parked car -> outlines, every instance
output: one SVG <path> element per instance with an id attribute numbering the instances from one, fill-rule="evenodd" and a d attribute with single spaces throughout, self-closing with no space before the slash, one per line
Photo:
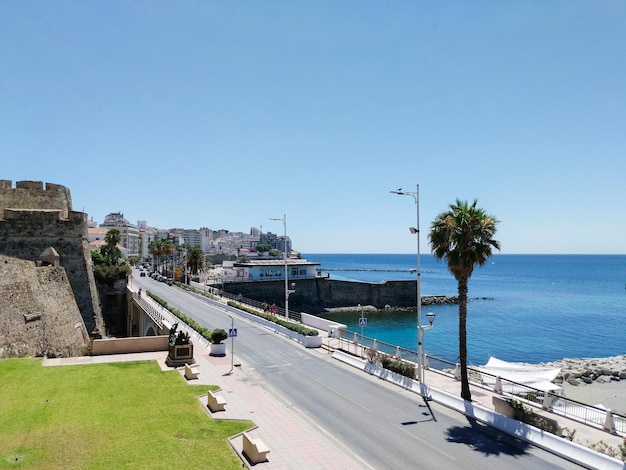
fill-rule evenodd
<path id="1" fill-rule="evenodd" d="M 142 270 L 140 273 L 140 277 L 144 277 L 146 276 L 146 272 Z"/>

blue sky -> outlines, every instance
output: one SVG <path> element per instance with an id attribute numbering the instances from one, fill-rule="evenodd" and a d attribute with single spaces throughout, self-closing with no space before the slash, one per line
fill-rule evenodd
<path id="1" fill-rule="evenodd" d="M 337 252 L 412 253 L 416 240 L 407 229 L 417 223 L 414 199 L 388 193 L 399 186 L 412 192 L 419 183 L 422 252 L 429 251 L 426 236 L 431 220 L 458 198 L 473 201 L 500 220 L 497 237 L 504 253 L 626 253 L 626 2 L 620 1 L 420 2 L 322 1 L 107 1 L 0 1 L 0 179 L 50 181 L 70 188 L 75 210 L 84 210 L 98 223 L 110 212 L 122 211 L 129 221 L 147 220 L 151 226 L 226 229 L 246 232 L 253 226 L 281 234 L 283 224 L 268 219 L 287 216 L 287 231 L 296 249 L 306 253 Z"/>

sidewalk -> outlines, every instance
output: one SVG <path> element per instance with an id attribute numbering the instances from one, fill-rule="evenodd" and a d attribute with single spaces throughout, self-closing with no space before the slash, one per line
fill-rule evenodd
<path id="1" fill-rule="evenodd" d="M 612 446 L 616 447 L 622 444 L 622 437 L 611 434 L 600 429 L 563 416 L 545 411 L 532 407 L 533 411 L 540 415 L 557 420 L 560 426 L 575 431 L 574 441 L 583 445 L 592 444 L 602 441 Z M 424 382 L 429 386 L 435 389 L 447 392 L 453 395 L 460 396 L 461 388 L 460 382 L 441 373 L 428 370 L 424 370 Z M 473 385 L 470 385 L 473 403 L 494 411 L 493 396 L 501 397 L 501 395 L 487 389 Z"/>
<path id="2" fill-rule="evenodd" d="M 263 382 L 236 366 L 231 369 L 231 357 L 213 357 L 205 347 L 194 342 L 195 360 L 194 371 L 199 373 L 198 378 L 190 381 L 190 384 L 218 385 L 221 389 L 219 393 L 226 401 L 225 411 L 212 412 L 207 408 L 206 394 L 197 398 L 211 419 L 239 419 L 252 421 L 255 427 L 247 432 L 249 436 L 261 439 L 269 447 L 268 461 L 261 463 L 259 468 L 271 470 L 300 468 L 315 469 L 361 469 L 367 467 L 367 463 L 359 461 L 348 451 L 343 450 L 320 429 L 297 414 L 296 410 L 278 401 L 265 390 Z M 123 354 L 104 356 L 89 356 L 46 359 L 43 366 L 92 364 L 116 362 L 155 360 L 164 371 L 173 370 L 165 364 L 167 351 Z M 602 441 L 614 447 L 622 443 L 621 437 L 612 435 L 603 431 L 560 416 L 551 415 L 563 426 L 576 430 L 575 441 L 582 443 L 595 443 Z M 460 383 L 455 379 L 439 373 L 427 370 L 425 374 L 425 383 L 430 387 L 456 396 L 460 395 Z M 475 386 L 471 386 L 474 404 L 493 410 L 493 398 L 497 393 Z M 243 454 L 242 435 L 230 438 L 231 445 L 248 469 L 252 467 Z M 325 349 L 319 349 L 319 354 L 329 354 Z M 178 370 L 183 378 L 184 368 L 179 366 Z"/>
<path id="3" fill-rule="evenodd" d="M 202 406 L 212 419 L 239 419 L 252 421 L 255 427 L 247 432 L 250 437 L 261 439 L 269 447 L 268 461 L 260 464 L 260 468 L 271 470 L 300 468 L 315 469 L 360 469 L 369 467 L 366 462 L 361 461 L 348 450 L 344 450 L 321 429 L 298 414 L 296 410 L 270 395 L 264 386 L 264 382 L 248 371 L 235 366 L 231 368 L 231 357 L 213 357 L 200 341 L 194 341 L 194 371 L 199 373 L 198 378 L 190 381 L 190 384 L 216 385 L 220 387 L 219 393 L 226 401 L 225 411 L 212 412 L 207 408 L 206 394 L 199 397 Z M 122 354 L 106 356 L 87 356 L 70 358 L 46 359 L 43 366 L 151 360 L 156 360 L 163 371 L 172 369 L 165 364 L 167 350 L 158 352 Z M 614 447 L 622 444 L 622 438 L 576 421 L 546 412 L 546 416 L 557 419 L 560 425 L 576 431 L 574 441 L 585 445 L 601 441 Z M 449 376 L 425 369 L 425 384 L 429 387 L 456 397 L 460 396 L 460 382 Z M 474 404 L 493 411 L 493 398 L 497 393 L 473 385 L 471 389 Z M 230 439 L 231 445 L 247 467 L 252 468 L 242 452 L 243 438 L 240 434 Z M 325 356 L 329 353 L 324 347 L 314 350 Z M 324 336 L 324 345 L 328 345 L 328 338 L 325 332 L 320 331 Z M 179 373 L 183 376 L 184 368 L 180 366 Z"/>

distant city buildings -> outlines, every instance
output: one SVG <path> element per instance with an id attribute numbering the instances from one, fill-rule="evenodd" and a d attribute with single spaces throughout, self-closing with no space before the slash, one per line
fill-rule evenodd
<path id="1" fill-rule="evenodd" d="M 121 245 L 125 248 L 127 257 L 140 257 L 139 232 L 138 227 L 132 224 L 127 220 L 124 217 L 122 213 L 118 212 L 119 213 L 111 213 L 106 216 L 104 222 L 100 224 L 100 228 L 105 228 L 107 231 L 114 228 L 120 231 L 121 238 Z"/>
<path id="2" fill-rule="evenodd" d="M 149 248 L 151 242 L 160 239 L 170 239 L 176 245 L 199 246 L 206 256 L 220 255 L 221 259 L 228 259 L 269 257 L 266 252 L 257 252 L 257 245 L 263 244 L 278 252 L 281 258 L 285 247 L 284 237 L 270 232 L 262 233 L 257 227 L 252 227 L 249 233 L 233 232 L 224 229 L 214 230 L 204 227 L 197 229 L 185 229 L 181 228 L 161 229 L 150 227 L 146 220 L 141 220 L 135 225 L 126 220 L 121 212 L 107 214 L 103 223 L 98 226 L 92 221 L 88 227 L 89 241 L 94 248 L 105 242 L 104 238 L 110 229 L 115 228 L 121 232 L 121 244 L 127 257 L 137 257 L 144 261 L 152 260 Z M 291 240 L 287 236 L 287 253 L 291 255 L 292 247 Z"/>

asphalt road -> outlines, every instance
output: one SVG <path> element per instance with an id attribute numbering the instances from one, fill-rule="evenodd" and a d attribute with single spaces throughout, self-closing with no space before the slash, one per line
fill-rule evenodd
<path id="1" fill-rule="evenodd" d="M 310 350 L 271 331 L 236 317 L 236 311 L 192 295 L 182 290 L 148 278 L 135 276 L 135 282 L 146 291 L 151 291 L 197 322 L 211 328 L 230 328 L 233 316 L 238 335 L 234 342 L 235 362 L 241 364 L 240 370 L 257 386 L 265 388 L 278 400 L 307 418 L 338 445 L 347 450 L 363 463 L 364 468 L 387 469 L 452 469 L 456 468 L 471 469 L 504 468 L 508 470 L 523 469 L 560 469 L 581 468 L 576 465 L 479 423 L 468 421 L 465 416 L 433 402 L 425 402 L 420 396 L 359 371 L 331 358 L 329 354 L 320 349 Z M 227 340 L 227 348 L 230 352 L 231 341 Z"/>

